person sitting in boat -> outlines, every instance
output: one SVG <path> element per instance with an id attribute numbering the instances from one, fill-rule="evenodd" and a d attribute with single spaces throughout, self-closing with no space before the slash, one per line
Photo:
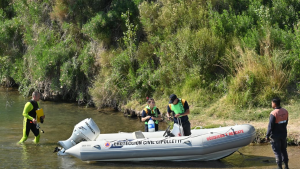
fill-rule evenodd
<path id="1" fill-rule="evenodd" d="M 159 110 L 155 105 L 155 102 L 153 98 L 149 98 L 148 100 L 147 98 L 147 106 L 143 109 L 141 117 L 142 117 L 141 120 L 144 121 L 145 121 L 145 132 L 148 132 L 148 122 L 150 118 L 155 121 L 155 131 L 158 131 L 158 126 L 159 120 L 162 120 L 160 111 Z"/>
<path id="2" fill-rule="evenodd" d="M 188 114 L 190 114 L 189 107 L 189 106 L 186 100 L 179 98 L 174 94 L 171 94 L 170 97 L 169 105 L 167 107 L 167 116 L 169 121 L 171 112 L 174 118 L 174 123 L 177 123 L 178 125 L 178 121 L 181 122 L 183 129 L 184 135 L 187 136 L 191 135 L 191 130 L 190 123 L 188 118 Z"/>

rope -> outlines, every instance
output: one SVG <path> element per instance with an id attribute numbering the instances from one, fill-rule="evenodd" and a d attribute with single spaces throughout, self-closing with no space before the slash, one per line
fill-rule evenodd
<path id="1" fill-rule="evenodd" d="M 187 136 L 189 137 L 182 139 L 185 140 L 183 139 L 193 138 L 201 136 L 208 134 L 209 133 L 205 133 L 203 134 L 192 136 Z M 208 132 L 211 134 L 215 134 L 213 133 L 220 134 L 224 134 L 231 130 L 235 131 L 231 128 L 229 129 L 225 132 L 224 133 L 214 132 Z"/>
<path id="2" fill-rule="evenodd" d="M 225 132 L 224 133 L 214 132 L 210 132 L 198 135 L 192 136 L 187 136 L 186 138 L 178 139 L 179 140 L 185 140 L 191 138 L 193 138 L 201 136 L 208 134 L 215 134 L 213 133 L 218 134 L 225 134 L 231 130 L 232 130 L 235 136 L 234 129 L 232 127 L 230 128 Z M 156 140 L 158 141 L 161 141 L 172 138 L 173 137 L 166 137 L 160 140 Z M 151 138 L 145 138 L 142 140 L 138 140 L 140 141 L 144 141 L 149 139 Z M 115 141 L 111 141 L 109 142 L 113 142 L 113 143 L 121 140 L 113 140 Z M 242 156 L 243 154 L 239 152 Z M 124 140 L 127 141 L 128 141 L 128 139 Z M 136 142 L 138 141 L 134 141 L 132 142 Z M 136 138 L 135 140 L 137 140 Z"/>

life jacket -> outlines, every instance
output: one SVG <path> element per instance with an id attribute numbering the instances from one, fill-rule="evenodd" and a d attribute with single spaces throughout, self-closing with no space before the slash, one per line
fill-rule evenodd
<path id="1" fill-rule="evenodd" d="M 180 98 L 177 100 L 179 100 L 177 104 L 176 105 L 172 104 L 169 104 L 169 106 L 170 110 L 174 112 L 176 114 L 180 114 L 184 113 L 184 108 L 185 100 Z M 181 115 L 180 117 L 182 117 Z"/>
<path id="2" fill-rule="evenodd" d="M 148 114 L 152 117 L 158 117 L 158 111 L 157 113 L 158 110 L 156 106 L 155 105 L 152 111 L 149 106 L 146 106 L 144 109 L 145 113 L 146 111 L 146 117 Z M 148 124 L 149 119 L 148 118 L 145 122 L 145 124 Z M 158 120 L 155 120 L 155 124 L 158 124 Z"/>
<path id="3" fill-rule="evenodd" d="M 28 115 L 34 118 L 36 118 L 36 114 L 37 116 L 36 111 L 36 110 L 39 108 L 38 103 L 32 100 L 30 100 L 30 102 L 33 106 L 33 108 L 29 113 L 28 111 Z M 29 118 L 28 120 L 30 121 Z"/>
<path id="4" fill-rule="evenodd" d="M 275 118 L 275 123 L 272 129 L 271 134 L 271 138 L 286 138 L 287 136 L 287 131 L 288 115 L 288 111 L 286 109 L 282 108 L 277 108 L 271 112 L 270 115 L 273 115 Z"/>

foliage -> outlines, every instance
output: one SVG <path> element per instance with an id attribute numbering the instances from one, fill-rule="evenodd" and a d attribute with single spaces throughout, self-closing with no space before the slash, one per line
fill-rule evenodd
<path id="1" fill-rule="evenodd" d="M 236 52 L 231 54 L 228 58 L 228 62 L 234 62 L 232 63 L 227 63 L 235 70 L 232 70 L 234 78 L 232 80 L 229 86 L 228 99 L 240 107 L 248 105 L 253 106 L 257 106 L 268 105 L 270 98 L 277 96 L 285 97 L 284 90 L 286 87 L 289 77 L 289 72 L 285 70 L 282 66 L 283 59 L 284 53 L 273 51 L 272 56 L 259 56 L 252 51 L 246 49 L 244 50 L 236 46 Z"/>
<path id="2" fill-rule="evenodd" d="M 264 106 L 268 105 L 268 100 L 275 96 L 279 96 L 284 99 L 295 98 L 295 91 L 299 91 L 300 69 L 299 11 L 300 6 L 297 0 L 284 1 L 280 0 L 269 1 L 261 0 L 213 0 L 209 1 L 201 0 L 166 0 L 158 1 L 130 0 L 126 1 L 118 0 L 76 0 L 17 1 L 3 0 L 0 4 L 0 70 L 1 82 L 9 79 L 18 84 L 20 93 L 27 95 L 34 89 L 40 90 L 46 95 L 57 95 L 66 100 L 76 100 L 82 103 L 94 103 L 97 107 L 108 106 L 120 107 L 133 99 L 143 105 L 145 97 L 156 97 L 156 99 L 165 100 L 169 94 L 174 93 L 188 100 L 192 107 L 200 111 L 202 108 L 217 109 L 213 106 L 219 102 L 223 102 L 234 105 L 238 108 Z M 265 114 L 253 115 L 254 119 L 260 117 L 265 118 Z M 222 116 L 219 112 L 210 115 Z"/>
<path id="3" fill-rule="evenodd" d="M 113 0 L 110 4 L 110 10 L 107 11 L 105 10 L 96 12 L 95 16 L 90 18 L 87 23 L 83 25 L 83 27 L 82 32 L 94 40 L 99 40 L 103 41 L 106 45 L 113 45 L 114 39 L 120 39 L 122 36 L 122 32 L 126 32 L 127 28 L 123 19 L 121 15 L 127 11 L 130 11 L 130 20 L 136 22 L 135 19 L 136 18 L 138 14 L 138 10 L 134 2 L 130 1 L 125 1 Z"/>

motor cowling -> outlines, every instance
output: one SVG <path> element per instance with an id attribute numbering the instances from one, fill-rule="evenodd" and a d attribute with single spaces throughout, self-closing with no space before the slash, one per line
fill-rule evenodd
<path id="1" fill-rule="evenodd" d="M 59 141 L 58 143 L 66 150 L 81 142 L 82 141 L 93 141 L 97 138 L 100 133 L 100 130 L 96 124 L 91 118 L 86 118 L 88 119 L 83 120 L 76 125 L 75 126 L 72 134 L 70 138 L 64 141 Z"/>

